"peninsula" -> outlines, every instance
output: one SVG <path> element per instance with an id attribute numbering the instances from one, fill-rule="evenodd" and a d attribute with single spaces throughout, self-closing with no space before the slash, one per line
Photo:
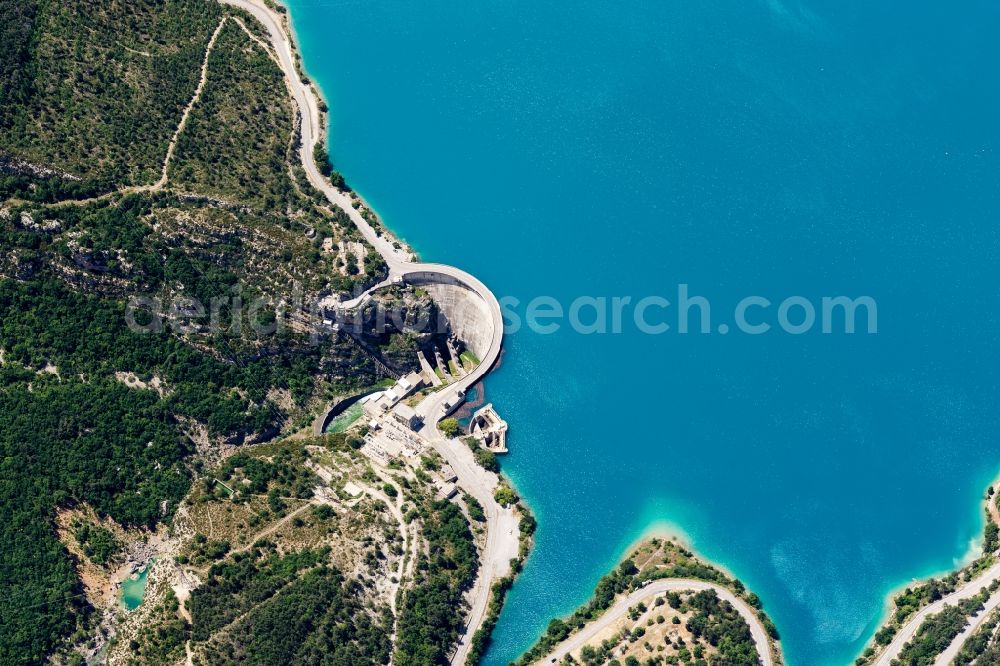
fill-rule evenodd
<path id="1" fill-rule="evenodd" d="M 530 551 L 536 521 L 496 461 L 508 449 L 502 402 L 467 412 L 466 398 L 498 364 L 504 343 L 499 301 L 485 284 L 460 268 L 419 261 L 332 168 L 325 149 L 326 105 L 303 72 L 286 11 L 269 0 L 133 2 L 1 0 L 5 50 L 0 76 L 0 485 L 4 549 L 0 578 L 0 663 L 231 664 L 241 663 L 476 664 L 483 657 L 507 594 Z M 668 538 L 641 544 L 599 584 L 592 601 L 566 619 L 557 619 L 519 663 L 683 663 L 782 664 L 777 632 L 754 593 Z M 992 650 L 997 567 L 991 559 L 968 571 L 969 578 L 898 621 L 886 647 L 865 656 L 881 663 L 907 653 L 926 623 L 956 603 L 974 618 L 942 652 L 950 658 L 976 639 Z M 381 326 L 380 308 L 400 315 Z M 446 325 L 421 329 L 419 319 Z"/>
<path id="2" fill-rule="evenodd" d="M 760 600 L 737 581 L 702 561 L 673 538 L 655 537 L 642 542 L 616 569 L 601 580 L 590 602 L 565 619 L 554 619 L 539 642 L 519 660 L 518 665 L 565 663 L 601 664 L 606 663 L 690 663 L 695 660 L 736 665 L 778 666 L 783 663 L 776 627 L 761 609 Z"/>

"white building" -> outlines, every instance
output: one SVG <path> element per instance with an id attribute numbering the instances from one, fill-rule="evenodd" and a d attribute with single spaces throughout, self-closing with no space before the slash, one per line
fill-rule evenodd
<path id="1" fill-rule="evenodd" d="M 422 423 L 422 420 L 412 407 L 405 404 L 398 404 L 393 410 L 393 415 L 397 421 L 412 430 L 418 429 Z"/>

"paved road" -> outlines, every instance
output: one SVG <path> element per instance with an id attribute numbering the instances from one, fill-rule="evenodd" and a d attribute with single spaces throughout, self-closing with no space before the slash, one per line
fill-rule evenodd
<path id="1" fill-rule="evenodd" d="M 941 653 L 935 661 L 935 666 L 951 666 L 955 658 L 958 654 L 965 643 L 980 626 L 989 618 L 991 614 L 1000 604 L 1000 593 L 993 595 L 984 605 L 984 609 L 970 618 L 970 623 L 952 642 L 945 651 Z"/>
<path id="2" fill-rule="evenodd" d="M 495 473 L 486 471 L 476 463 L 470 449 L 462 441 L 445 437 L 430 423 L 422 432 L 453 469 L 458 477 L 460 486 L 482 504 L 487 520 L 487 539 L 482 553 L 479 573 L 472 589 L 468 595 L 470 610 L 465 622 L 466 629 L 461 636 L 451 663 L 455 666 L 464 664 L 473 636 L 484 620 L 488 608 L 491 589 L 493 582 L 510 574 L 510 559 L 517 557 L 519 546 L 519 519 L 512 509 L 501 507 L 492 495 L 500 479 Z"/>
<path id="3" fill-rule="evenodd" d="M 266 30 L 285 76 L 287 86 L 302 115 L 299 155 L 309 182 L 333 203 L 343 209 L 366 239 L 384 259 L 389 269 L 389 278 L 352 301 L 359 303 L 373 291 L 401 280 L 436 280 L 465 287 L 483 299 L 489 311 L 492 329 L 488 348 L 474 371 L 427 398 L 418 408 L 427 421 L 423 434 L 452 466 L 459 480 L 459 485 L 482 504 L 488 520 L 487 542 L 482 558 L 481 573 L 470 596 L 472 609 L 467 620 L 467 628 L 452 663 L 463 664 L 469 647 L 469 640 L 481 624 L 488 606 L 491 585 L 494 579 L 509 574 L 509 560 L 517 554 L 518 521 L 512 510 L 500 507 L 492 497 L 499 478 L 476 465 L 468 448 L 459 442 L 443 438 L 435 425 L 445 414 L 444 404 L 480 381 L 493 367 L 499 358 L 502 344 L 503 322 L 499 303 L 491 291 L 474 276 L 452 266 L 414 262 L 407 251 L 394 247 L 390 239 L 377 233 L 354 206 L 350 197 L 337 189 L 320 173 L 313 157 L 314 147 L 322 135 L 318 100 L 312 89 L 303 83 L 296 70 L 291 41 L 282 26 L 282 18 L 264 5 L 262 0 L 220 0 L 225 3 L 244 10 L 256 18 Z"/>
<path id="4" fill-rule="evenodd" d="M 941 611 L 945 605 L 955 605 L 959 602 L 977 595 L 984 587 L 988 587 L 995 581 L 1000 579 L 1000 562 L 986 570 L 982 575 L 960 587 L 950 594 L 920 610 L 909 619 L 898 632 L 891 643 L 883 651 L 875 662 L 875 666 L 890 666 L 892 660 L 897 658 L 906 643 L 910 641 L 916 633 L 920 626 L 928 617 Z M 990 600 L 991 604 L 1000 594 L 998 592 Z"/>
<path id="5" fill-rule="evenodd" d="M 490 311 L 493 329 L 490 346 L 476 369 L 461 380 L 438 392 L 435 408 L 449 397 L 474 385 L 491 370 L 499 356 L 502 343 L 503 323 L 500 306 L 492 292 L 478 279 L 462 270 L 448 265 L 413 262 L 411 256 L 403 250 L 395 248 L 388 237 L 379 235 L 355 208 L 350 197 L 337 189 L 320 173 L 313 157 L 314 147 L 321 136 L 321 117 L 316 96 L 311 88 L 303 83 L 296 70 L 290 42 L 281 25 L 281 18 L 258 0 L 220 0 L 226 4 L 241 8 L 255 17 L 266 29 L 276 53 L 290 91 L 303 117 L 299 155 L 309 181 L 332 202 L 344 210 L 365 238 L 382 256 L 389 268 L 389 279 L 369 290 L 366 294 L 393 283 L 397 279 L 405 280 L 409 277 L 439 276 L 445 282 L 460 283 L 483 299 Z M 354 300 L 359 302 L 364 295 Z"/>
<path id="6" fill-rule="evenodd" d="M 536 663 L 541 664 L 559 663 L 566 655 L 584 646 L 597 635 L 629 612 L 629 610 L 641 601 L 669 592 L 714 590 L 720 598 L 732 604 L 748 624 L 763 666 L 774 666 L 775 659 L 771 652 L 766 630 L 757 616 L 756 610 L 726 588 L 703 581 L 691 579 L 661 579 L 635 591 L 615 604 L 598 619 L 590 623 L 557 646 L 552 652 Z"/>
<path id="7" fill-rule="evenodd" d="M 321 138 L 321 114 L 316 96 L 310 87 L 303 83 L 296 69 L 292 46 L 288 36 L 282 27 L 282 18 L 263 4 L 262 0 L 220 0 L 225 4 L 237 7 L 249 13 L 257 19 L 266 30 L 285 76 L 286 83 L 302 116 L 301 131 L 300 158 L 310 183 L 324 194 L 328 199 L 346 212 L 362 234 L 385 259 L 391 267 L 408 262 L 409 257 L 404 251 L 396 249 L 388 238 L 378 235 L 371 226 L 354 207 L 350 197 L 332 186 L 320 172 L 313 158 L 314 147 Z"/>

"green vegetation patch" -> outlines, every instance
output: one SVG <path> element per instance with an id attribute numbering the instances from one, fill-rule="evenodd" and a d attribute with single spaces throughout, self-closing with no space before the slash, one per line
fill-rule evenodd
<path id="1" fill-rule="evenodd" d="M 207 580 L 195 590 L 188 603 L 194 625 L 192 638 L 197 641 L 207 641 L 215 632 L 228 625 L 244 613 L 275 595 L 278 591 L 298 577 L 300 572 L 320 565 L 327 557 L 327 552 L 308 550 L 284 556 L 279 555 L 273 545 L 264 543 L 261 547 L 237 554 L 225 562 L 213 565 L 209 570 Z"/>
<path id="2" fill-rule="evenodd" d="M 748 623 L 729 602 L 720 599 L 714 590 L 698 591 L 685 601 L 686 610 L 694 611 L 693 615 L 686 621 L 686 626 L 695 638 L 703 639 L 718 650 L 720 659 L 717 663 L 732 666 L 757 666 L 759 659 L 756 647 Z"/>
<path id="3" fill-rule="evenodd" d="M 39 663 L 59 645 L 61 639 L 84 627 L 88 612 L 69 554 L 55 538 L 54 507 L 88 503 L 102 516 L 110 516 L 125 526 L 152 525 L 167 517 L 188 489 L 191 475 L 185 462 L 195 450 L 177 421 L 180 416 L 201 420 L 215 436 L 232 436 L 269 430 L 280 415 L 265 399 L 269 386 L 294 383 L 297 372 L 310 381 L 315 365 L 291 357 L 271 356 L 229 364 L 196 350 L 168 333 L 140 335 L 126 329 L 122 303 L 72 291 L 58 280 L 38 278 L 28 282 L 0 281 L 0 348 L 5 349 L 5 363 L 0 366 L 0 506 L 0 537 L 7 543 L 0 572 L 0 584 L 6 592 L 0 599 L 0 663 Z M 157 375 L 171 390 L 166 394 L 130 388 L 113 378 L 122 369 L 147 379 Z M 99 558 L 108 552 L 100 539 L 84 537 Z M 48 364 L 57 368 L 59 376 L 39 371 Z"/>
<path id="4" fill-rule="evenodd" d="M 96 564 L 101 565 L 107 564 L 121 550 L 121 545 L 110 530 L 99 525 L 83 524 L 75 531 L 74 535 L 84 555 Z"/>
<path id="5" fill-rule="evenodd" d="M 0 152 L 110 188 L 114 184 L 152 183 L 159 177 L 169 142 L 196 87 L 207 43 L 221 15 L 220 6 L 200 0 L 35 0 L 0 0 L 0 25 L 4 26 L 0 95 Z"/>
<path id="6" fill-rule="evenodd" d="M 438 427 L 442 433 L 448 437 L 455 437 L 460 433 L 461 429 L 458 420 L 452 417 L 450 417 L 442 420 L 438 425 Z"/>
<path id="7" fill-rule="evenodd" d="M 953 640 L 968 624 L 968 618 L 983 607 L 984 603 L 998 586 L 994 584 L 989 590 L 985 588 L 980 594 L 960 602 L 956 606 L 946 605 L 940 612 L 930 616 L 921 625 L 912 641 L 906 643 L 894 663 L 905 664 L 909 666 L 929 666 L 935 662 L 937 656 L 947 648 Z"/>
<path id="8" fill-rule="evenodd" d="M 152 611 L 148 622 L 151 629 L 138 632 L 136 639 L 132 640 L 129 646 L 130 653 L 142 663 L 152 665 L 171 665 L 179 662 L 185 657 L 184 644 L 189 639 L 191 627 L 179 614 L 179 602 L 172 589 L 168 588 L 164 597 Z"/>
<path id="9" fill-rule="evenodd" d="M 746 621 L 730 603 L 719 598 L 714 589 L 695 592 L 671 592 L 666 595 L 667 602 L 679 615 L 674 615 L 674 622 L 679 624 L 681 615 L 688 616 L 684 624 L 694 640 L 690 644 L 681 639 L 674 643 L 667 637 L 666 646 L 677 653 L 661 655 L 651 662 L 658 664 L 682 664 L 726 666 L 758 666 L 760 662 L 750 628 Z M 605 640 L 598 646 L 586 645 L 580 651 L 581 662 L 586 666 L 597 666 L 601 664 L 622 665 L 614 657 L 619 645 L 633 643 L 647 636 L 645 629 L 641 625 L 618 633 L 614 639 Z M 641 601 L 630 615 L 633 622 L 649 609 Z M 644 663 L 631 654 L 623 661 L 628 665 Z M 645 645 L 648 651 L 652 651 L 653 645 L 647 638 Z M 706 644 L 716 650 L 710 653 L 706 652 Z M 656 622 L 662 623 L 665 618 L 661 615 Z M 660 645 L 655 648 L 660 651 L 665 646 Z M 661 597 L 656 603 L 664 603 Z"/>
<path id="10" fill-rule="evenodd" d="M 200 98 L 193 108 L 184 131 L 180 136 L 168 175 L 171 182 L 182 190 L 211 195 L 275 211 L 283 211 L 296 197 L 286 161 L 292 136 L 294 114 L 281 71 L 259 44 L 253 41 L 234 20 L 229 20 L 221 30 L 208 61 L 208 78 Z"/>
<path id="11" fill-rule="evenodd" d="M 473 583 L 478 567 L 477 553 L 468 524 L 457 504 L 445 501 L 425 503 L 420 509 L 423 525 L 422 535 L 428 544 L 428 554 L 419 554 L 417 584 L 405 593 L 399 613 L 394 663 L 410 666 L 433 666 L 448 662 L 446 658 L 457 640 L 463 623 L 464 593 Z"/>
<path id="12" fill-rule="evenodd" d="M 12 121 L 14 110 L 29 101 L 32 90 L 31 43 L 39 4 L 31 0 L 0 0 L 0 44 L 4 45 L 0 60 L 0 129 L 9 128 Z"/>
<path id="13" fill-rule="evenodd" d="M 386 612 L 370 613 L 366 610 L 360 584 L 346 580 L 340 572 L 328 565 L 328 549 L 307 550 L 281 555 L 273 545 L 265 543 L 210 568 L 207 581 L 193 593 L 189 603 L 193 621 L 191 637 L 196 644 L 197 664 L 258 664 L 321 663 L 362 665 L 387 663 L 389 652 L 390 618 Z"/>
<path id="14" fill-rule="evenodd" d="M 500 463 L 495 453 L 488 449 L 483 447 L 475 437 L 467 436 L 462 439 L 473 452 L 475 462 L 488 471 L 499 472 L 500 468 Z M 442 421 L 442 426 L 446 422 Z"/>
<path id="15" fill-rule="evenodd" d="M 56 279 L 39 279 L 29 282 L 0 281 L 0 346 L 6 350 L 7 360 L 36 370 L 52 363 L 68 382 L 109 378 L 117 371 L 128 371 L 145 378 L 158 375 L 172 390 L 162 400 L 165 413 L 195 418 L 207 424 L 210 434 L 220 436 L 263 431 L 269 428 L 277 415 L 265 400 L 268 386 L 284 385 L 300 372 L 309 377 L 315 366 L 308 363 L 282 363 L 280 358 L 259 359 L 255 361 L 226 363 L 194 349 L 167 331 L 143 334 L 130 331 L 125 320 L 125 304 L 73 291 Z M 157 393 L 141 392 L 145 399 L 157 400 Z"/>
<path id="16" fill-rule="evenodd" d="M 743 584 L 697 558 L 691 551 L 671 540 L 654 538 L 644 543 L 615 569 L 600 580 L 590 601 L 565 619 L 553 619 L 538 642 L 516 662 L 517 666 L 526 666 L 543 657 L 572 634 L 603 614 L 619 596 L 640 588 L 645 581 L 667 578 L 691 578 L 713 582 L 729 589 L 757 610 L 758 617 L 772 639 L 778 640 L 778 633 L 774 624 L 761 608 L 761 602 L 756 595 L 746 590 Z M 735 656 L 747 654 L 743 644 L 742 631 L 727 637 L 726 650 Z M 716 645 L 712 640 L 721 639 L 721 634 L 708 629 L 709 623 L 696 625 L 699 631 L 707 635 L 711 644 Z M 719 663 L 743 664 L 738 660 Z M 733 626 L 726 619 L 723 626 Z M 718 617 L 729 617 L 727 611 Z M 705 603 L 710 605 L 711 600 L 706 598 Z M 739 618 L 744 627 L 747 623 Z"/>
<path id="17" fill-rule="evenodd" d="M 29 389 L 18 371 L 0 367 L 0 463 L 0 537 L 4 544 L 0 574 L 0 656 L 0 664 L 42 663 L 63 637 L 86 626 L 88 611 L 69 554 L 57 539 L 54 524 L 54 507 L 87 502 L 102 516 L 110 516 L 125 526 L 151 525 L 168 516 L 187 491 L 190 481 L 182 460 L 191 453 L 190 445 L 175 432 L 167 406 L 152 393 L 136 391 L 112 381 L 85 383 L 35 377 Z M 86 535 L 96 552 L 108 552 L 103 546 Z M 166 514 L 160 509 L 165 500 Z"/>
<path id="18" fill-rule="evenodd" d="M 305 467 L 306 455 L 304 448 L 294 444 L 284 443 L 280 446 L 270 445 L 277 450 L 273 454 L 263 458 L 264 453 L 259 448 L 250 452 L 241 452 L 229 457 L 219 470 L 216 476 L 235 492 L 232 497 L 234 502 L 246 501 L 250 496 L 274 493 L 280 496 L 304 499 L 312 497 L 314 487 L 319 480 Z"/>
<path id="19" fill-rule="evenodd" d="M 965 666 L 974 662 L 981 664 L 993 664 L 1000 663 L 1000 643 L 996 634 L 997 627 L 1000 626 L 1000 610 L 994 610 L 986 621 L 966 640 L 954 661 L 955 666 Z"/>

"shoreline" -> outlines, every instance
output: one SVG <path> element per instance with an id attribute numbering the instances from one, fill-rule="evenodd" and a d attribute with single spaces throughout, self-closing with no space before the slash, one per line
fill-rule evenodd
<path id="1" fill-rule="evenodd" d="M 1000 513 L 995 504 L 1000 477 L 998 473 L 983 491 L 979 503 L 980 526 L 961 559 L 955 559 L 953 567 L 941 569 L 893 586 L 886 595 L 882 613 L 857 654 L 857 659 L 864 659 L 866 663 L 882 663 L 892 647 L 898 644 L 900 633 L 917 620 L 916 629 L 920 627 L 927 618 L 920 619 L 939 601 L 931 601 L 918 607 L 897 626 L 891 641 L 881 646 L 876 643 L 875 637 L 879 631 L 895 625 L 890 621 L 896 608 L 895 599 L 908 589 L 915 589 L 935 581 L 940 581 L 952 576 L 960 576 L 954 591 L 944 595 L 943 599 L 951 598 L 967 588 L 974 589 L 977 582 L 989 577 L 991 571 L 996 565 L 980 570 L 979 574 L 968 580 L 964 579 L 970 568 L 979 561 L 991 557 L 994 553 L 985 551 L 985 529 L 991 523 L 1000 524 Z M 866 658 L 865 654 L 875 648 L 875 654 Z"/>
<path id="2" fill-rule="evenodd" d="M 629 554 L 649 540 L 657 538 L 669 540 L 690 551 L 699 559 L 732 579 L 742 583 L 742 579 L 737 576 L 725 565 L 703 555 L 696 546 L 693 538 L 678 525 L 667 519 L 653 519 L 640 533 L 638 537 L 630 542 L 617 561 L 616 565 L 628 558 Z"/>
<path id="3" fill-rule="evenodd" d="M 340 189 L 324 173 L 317 162 L 319 153 L 330 163 L 327 149 L 329 120 L 324 128 L 326 102 L 320 100 L 319 86 L 306 75 L 301 53 L 297 49 L 290 13 L 283 4 L 280 9 L 270 0 L 219 0 L 223 4 L 247 12 L 264 28 L 276 53 L 288 93 L 297 110 L 299 141 L 297 153 L 308 182 L 333 205 L 341 208 L 367 243 L 381 256 L 387 268 L 387 278 L 350 301 L 356 304 L 375 291 L 396 283 L 459 290 L 466 298 L 479 299 L 479 318 L 472 318 L 479 347 L 473 349 L 481 361 L 473 370 L 443 390 L 427 396 L 416 408 L 424 424 L 419 434 L 449 462 L 458 477 L 458 486 L 482 503 L 487 517 L 486 545 L 479 554 L 480 572 L 465 598 L 469 605 L 469 612 L 463 615 L 464 631 L 459 636 L 450 662 L 456 666 L 478 659 L 467 659 L 470 650 L 475 648 L 481 628 L 492 631 L 487 621 L 493 586 L 496 582 L 518 575 L 519 569 L 512 571 L 512 565 L 519 550 L 519 525 L 512 506 L 500 504 L 494 495 L 499 483 L 513 484 L 512 480 L 489 473 L 474 463 L 471 452 L 464 444 L 445 438 L 437 424 L 451 412 L 470 387 L 477 385 L 493 370 L 499 360 L 503 341 L 503 317 L 497 298 L 479 279 L 463 270 L 449 265 L 418 262 L 410 250 L 382 222 L 375 212 L 361 203 L 360 196 Z M 344 302 L 341 307 L 355 307 Z"/>
<path id="4" fill-rule="evenodd" d="M 939 569 L 913 577 L 910 581 L 897 584 L 890 589 L 886 597 L 887 615 L 891 613 L 891 606 L 896 595 L 909 587 L 926 583 L 933 579 L 938 579 L 963 570 L 973 563 L 983 555 L 982 551 L 984 543 L 983 533 L 988 521 L 984 517 L 989 508 L 991 497 L 987 494 L 985 498 L 980 498 L 979 505 L 981 510 L 978 514 L 979 524 L 964 553 L 959 558 L 953 558 L 952 566 Z M 984 495 L 989 492 L 987 488 L 1000 489 L 1000 473 L 982 490 Z M 879 626 L 884 623 L 885 617 L 879 620 Z"/>
<path id="5" fill-rule="evenodd" d="M 286 3 L 262 0 L 271 12 L 277 15 L 284 30 L 291 41 L 288 46 L 294 56 L 293 62 L 305 87 L 318 103 L 310 106 L 319 120 L 316 143 L 326 149 L 329 144 L 330 128 L 330 108 L 322 88 L 309 73 L 299 47 L 300 41 L 294 27 L 291 10 Z M 870 645 L 877 630 L 891 614 L 895 595 L 908 587 L 962 568 L 975 559 L 975 553 L 982 543 L 981 536 L 972 540 L 961 559 L 955 560 L 953 568 L 900 582 L 892 586 L 883 594 L 885 601 L 882 614 L 877 622 L 872 626 L 865 644 Z M 695 553 L 690 536 L 682 529 L 666 520 L 655 519 L 639 531 L 638 535 L 621 552 L 620 560 L 627 556 L 631 549 L 645 538 L 658 536 L 674 540 Z M 374 215 L 384 244 L 398 243 L 413 254 L 413 248 L 396 234 L 388 225 L 384 224 L 377 212 L 358 191 L 351 190 L 358 200 Z M 700 558 L 735 580 L 740 580 L 727 568 L 711 560 Z M 513 485 L 513 480 L 504 473 L 505 478 Z M 309 112 L 305 109 L 300 109 L 303 116 Z M 379 251 L 379 243 L 374 246 Z"/>
<path id="6" fill-rule="evenodd" d="M 291 40 L 288 45 L 293 55 L 293 62 L 305 86 L 315 97 L 317 114 L 319 122 L 318 135 L 315 140 L 327 153 L 332 167 L 333 155 L 329 148 L 331 121 L 331 108 L 327 96 L 320 85 L 308 69 L 300 47 L 301 41 L 295 28 L 291 8 L 282 0 L 261 0 L 277 9 L 267 8 L 280 17 L 281 26 Z M 693 545 L 693 539 L 684 529 L 667 518 L 657 517 L 648 522 L 619 552 L 614 566 L 628 558 L 629 554 L 644 543 L 655 538 L 666 539 L 690 551 L 697 558 L 743 586 L 742 581 L 725 565 L 702 556 Z M 419 262 L 420 256 L 410 243 L 397 235 L 362 194 L 348 183 L 350 190 L 375 217 L 384 236 L 390 242 L 398 243 Z M 516 583 L 522 569 L 530 556 L 530 549 L 516 570 L 511 572 L 512 585 Z M 501 470 L 498 474 L 517 491 L 515 480 Z M 518 492 L 528 512 L 535 515 L 530 503 Z M 463 654 L 463 643 L 460 641 L 458 654 Z M 485 588 L 490 589 L 494 581 L 489 581 Z M 484 392 L 482 381 L 476 383 Z M 492 593 L 485 596 L 487 601 L 492 597 Z M 466 637 L 475 632 L 466 631 Z M 490 372 L 498 362 L 491 365 Z"/>
<path id="7" fill-rule="evenodd" d="M 317 145 L 321 145 L 327 153 L 331 167 L 334 166 L 333 156 L 329 149 L 331 126 L 330 119 L 331 115 L 329 98 L 315 76 L 310 73 L 301 49 L 301 40 L 292 19 L 292 10 L 284 0 L 263 0 L 265 5 L 273 5 L 274 11 L 282 19 L 281 23 L 291 40 L 289 46 L 294 58 L 294 63 L 304 83 L 312 92 L 316 100 L 319 122 Z M 410 242 L 384 222 L 384 218 L 378 213 L 378 209 L 357 189 L 348 181 L 349 192 L 355 194 L 362 205 L 374 215 L 385 236 L 392 242 L 398 243 L 413 256 L 415 262 L 422 262 L 422 256 Z"/>
<path id="8" fill-rule="evenodd" d="M 896 584 L 888 590 L 884 597 L 883 610 L 865 643 L 863 649 L 871 645 L 875 634 L 887 621 L 892 616 L 895 606 L 894 599 L 907 589 L 919 586 L 928 583 L 933 580 L 940 579 L 965 569 L 977 559 L 976 551 L 978 547 L 980 557 L 983 541 L 981 534 L 970 542 L 970 547 L 954 567 L 950 568 L 939 569 L 927 574 L 913 577 L 908 581 Z"/>
<path id="9" fill-rule="evenodd" d="M 652 523 L 643 531 L 648 535 L 634 543 L 614 565 L 608 568 L 587 599 L 570 612 L 551 618 L 548 627 L 522 655 L 513 663 L 517 666 L 537 666 L 556 661 L 589 644 L 613 623 L 620 619 L 632 607 L 641 601 L 670 592 L 713 591 L 720 597 L 734 606 L 749 627 L 762 666 L 778 666 L 785 663 L 780 637 L 771 618 L 764 609 L 759 597 L 738 578 L 702 557 L 685 543 L 667 522 Z M 598 592 L 607 581 L 624 575 L 634 579 L 623 591 L 620 587 L 609 605 L 604 605 Z M 696 574 L 685 568 L 695 563 L 709 570 Z M 632 562 L 632 573 L 625 572 L 621 564 Z M 670 574 L 663 570 L 675 566 L 682 567 L 676 573 Z M 667 557 L 661 564 L 659 558 L 666 553 Z M 564 629 L 552 629 L 555 624 Z"/>

